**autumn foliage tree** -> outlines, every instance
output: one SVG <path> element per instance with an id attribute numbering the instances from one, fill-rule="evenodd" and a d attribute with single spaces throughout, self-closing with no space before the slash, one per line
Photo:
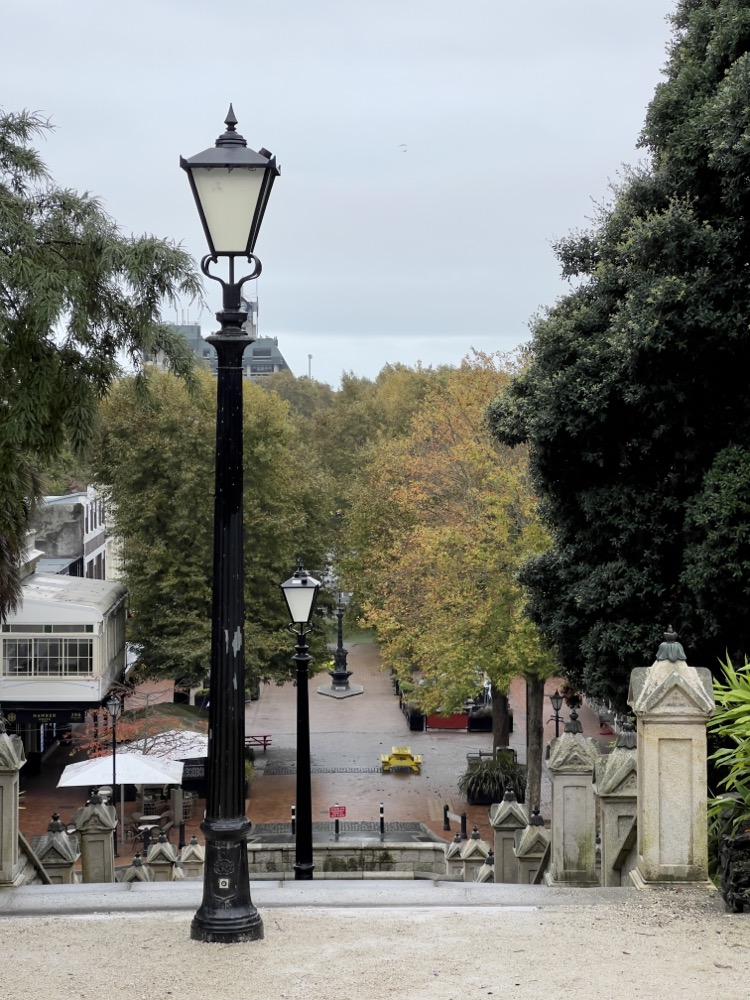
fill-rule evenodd
<path id="1" fill-rule="evenodd" d="M 454 712 L 479 690 L 485 673 L 493 683 L 494 745 L 507 745 L 507 722 L 503 708 L 511 679 L 520 674 L 541 683 L 553 672 L 554 660 L 541 644 L 535 628 L 524 614 L 525 595 L 517 579 L 518 566 L 529 554 L 542 551 L 548 542 L 539 522 L 523 452 L 498 445 L 489 434 L 484 417 L 486 405 L 509 384 L 508 361 L 496 356 L 474 355 L 428 389 L 403 438 L 381 438 L 354 490 L 345 529 L 344 577 L 358 598 L 365 623 L 375 628 L 385 664 L 396 670 L 405 686 L 420 676 L 419 702 L 426 711 Z M 539 759 L 530 761 L 530 771 L 535 771 Z M 538 799 L 538 783 L 529 792 Z"/>

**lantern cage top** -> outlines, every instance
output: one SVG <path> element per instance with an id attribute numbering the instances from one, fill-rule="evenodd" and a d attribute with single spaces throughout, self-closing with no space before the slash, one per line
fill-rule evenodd
<path id="1" fill-rule="evenodd" d="M 257 152 L 249 148 L 245 139 L 236 130 L 237 121 L 231 104 L 225 122 L 226 130 L 216 141 L 215 145 L 187 159 L 180 157 L 180 165 L 187 173 L 212 258 L 220 256 L 250 256 L 254 249 L 274 180 L 281 173 L 275 158 L 265 147 Z"/>

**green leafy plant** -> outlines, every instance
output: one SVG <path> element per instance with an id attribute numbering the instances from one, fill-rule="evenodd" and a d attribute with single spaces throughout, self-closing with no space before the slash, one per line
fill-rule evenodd
<path id="1" fill-rule="evenodd" d="M 513 791 L 519 802 L 524 802 L 526 786 L 526 775 L 524 769 L 515 762 L 503 759 L 488 759 L 469 767 L 459 780 L 458 785 L 459 791 L 465 795 L 470 803 L 476 804 L 500 802 L 506 791 Z"/>
<path id="2" fill-rule="evenodd" d="M 728 655 L 726 662 L 722 662 L 724 677 L 714 680 L 714 693 L 717 710 L 708 727 L 725 744 L 709 756 L 724 774 L 720 781 L 722 794 L 710 799 L 708 813 L 710 822 L 721 832 L 750 832 L 750 663 L 746 657 L 743 666 L 735 669 Z"/>

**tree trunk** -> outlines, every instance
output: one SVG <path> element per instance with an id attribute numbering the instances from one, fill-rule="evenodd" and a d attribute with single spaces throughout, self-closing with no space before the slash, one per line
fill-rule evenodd
<path id="1" fill-rule="evenodd" d="M 544 680 L 535 677 L 527 678 L 527 734 L 528 738 L 527 751 L 527 783 L 526 802 L 527 810 L 530 815 L 533 808 L 540 806 L 544 723 L 543 719 L 544 705 Z"/>
<path id="2" fill-rule="evenodd" d="M 499 747 L 507 747 L 509 743 L 510 727 L 509 704 L 507 695 L 497 693 L 493 693 L 492 703 L 493 749 Z"/>

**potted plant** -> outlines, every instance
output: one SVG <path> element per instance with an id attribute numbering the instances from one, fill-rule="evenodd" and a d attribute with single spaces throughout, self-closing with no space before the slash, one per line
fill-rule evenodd
<path id="1" fill-rule="evenodd" d="M 524 768 L 516 762 L 505 758 L 480 759 L 478 763 L 471 763 L 467 770 L 460 778 L 458 784 L 459 791 L 465 795 L 469 803 L 473 805 L 491 804 L 502 801 L 506 791 L 513 791 L 519 803 L 524 801 L 526 785 L 526 776 Z"/>
<path id="2" fill-rule="evenodd" d="M 718 859 L 722 885 L 722 895 L 728 907 L 738 913 L 750 904 L 750 664 L 746 657 L 744 665 L 735 670 L 729 657 L 723 665 L 724 678 L 714 680 L 714 693 L 717 711 L 709 725 L 710 730 L 722 741 L 722 746 L 709 757 L 724 774 L 719 783 L 722 794 L 709 800 L 709 820 L 718 843 Z"/>

